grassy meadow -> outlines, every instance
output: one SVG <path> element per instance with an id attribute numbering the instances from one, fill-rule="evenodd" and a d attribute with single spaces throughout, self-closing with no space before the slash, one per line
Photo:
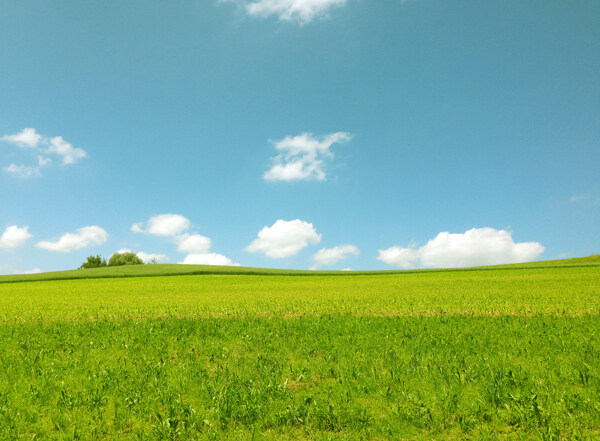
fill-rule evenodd
<path id="1" fill-rule="evenodd" d="M 294 271 L 164 265 L 151 265 L 18 276 L 0 276 L 0 439 L 195 440 L 389 440 L 543 440 L 600 439 L 600 257 L 589 258 L 465 270 L 362 273 Z"/>

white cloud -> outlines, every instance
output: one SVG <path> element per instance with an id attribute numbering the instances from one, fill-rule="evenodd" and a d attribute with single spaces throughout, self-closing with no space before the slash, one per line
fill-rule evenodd
<path id="1" fill-rule="evenodd" d="M 600 197 L 596 197 L 592 194 L 590 193 L 586 193 L 584 194 L 574 195 L 570 198 L 570 202 L 575 203 L 581 203 L 585 202 L 588 203 L 592 203 L 596 205 L 600 204 Z"/>
<path id="2" fill-rule="evenodd" d="M 43 271 L 39 268 L 34 268 L 30 270 L 28 270 L 20 271 L 15 274 L 24 274 L 22 275 L 31 274 L 37 274 L 42 272 Z"/>
<path id="3" fill-rule="evenodd" d="M 132 224 L 131 231 L 138 233 L 145 233 L 160 236 L 168 236 L 173 237 L 179 235 L 190 228 L 191 222 L 185 217 L 178 214 L 160 214 L 150 218 L 147 223 L 147 227 L 143 229 L 143 223 Z"/>
<path id="4" fill-rule="evenodd" d="M 271 227 L 265 226 L 258 234 L 258 238 L 253 241 L 245 250 L 251 253 L 260 252 L 271 258 L 282 258 L 296 255 L 301 249 L 311 244 L 316 244 L 320 242 L 322 235 L 318 234 L 312 224 L 307 222 L 297 219 L 292 221 L 277 220 Z"/>
<path id="5" fill-rule="evenodd" d="M 147 253 L 143 251 L 139 251 L 134 253 L 147 264 L 154 259 L 158 262 L 163 261 L 167 261 L 170 259 L 165 254 Z M 122 248 L 115 253 L 120 254 L 132 252 L 132 250 L 127 248 Z"/>
<path id="6" fill-rule="evenodd" d="M 11 135 L 6 135 L 1 138 L 0 139 L 4 141 L 18 145 L 20 147 L 33 148 L 37 147 L 37 146 L 42 139 L 42 136 L 36 133 L 36 130 L 32 128 L 25 128 L 19 133 Z"/>
<path id="7" fill-rule="evenodd" d="M 346 0 L 259 0 L 245 4 L 246 11 L 251 15 L 265 17 L 276 15 L 280 20 L 289 21 L 294 21 L 300 24 L 305 24 L 316 18 L 326 16 L 329 10 L 334 7 L 340 7 L 345 5 Z"/>
<path id="8" fill-rule="evenodd" d="M 407 247 L 394 246 L 384 250 L 380 250 L 377 259 L 392 265 L 404 268 L 424 267 L 445 268 L 477 266 L 526 262 L 537 258 L 545 249 L 539 242 L 531 242 L 515 243 L 512 238 L 512 233 L 505 230 L 499 230 L 488 228 L 475 228 L 460 234 L 453 234 L 446 232 L 439 233 L 435 238 L 430 240 L 423 246 L 418 248 L 414 245 Z"/>
<path id="9" fill-rule="evenodd" d="M 136 223 L 131 226 L 131 231 L 138 233 L 145 233 L 160 236 L 170 237 L 175 243 L 179 252 L 188 254 L 182 263 L 187 264 L 220 265 L 239 265 L 223 255 L 210 252 L 212 242 L 210 238 L 194 233 L 185 233 L 191 226 L 190 220 L 183 216 L 178 214 L 161 214 L 151 217 L 148 221 L 145 229 L 143 223 Z M 158 261 L 168 259 L 165 255 L 148 254 L 141 252 L 135 253 L 146 262 L 153 257 Z"/>
<path id="10" fill-rule="evenodd" d="M 323 160 L 334 156 L 330 149 L 333 144 L 347 142 L 352 138 L 352 135 L 346 132 L 338 132 L 326 135 L 318 139 L 314 137 L 309 133 L 305 133 L 293 137 L 288 136 L 281 140 L 274 143 L 276 149 L 281 153 L 272 159 L 274 165 L 262 176 L 265 180 L 272 181 L 315 180 L 323 181 L 327 177 L 323 168 Z"/>
<path id="11" fill-rule="evenodd" d="M 571 202 L 579 202 L 590 199 L 592 197 L 591 194 L 587 193 L 589 194 L 575 195 L 573 195 L 570 199 Z"/>
<path id="12" fill-rule="evenodd" d="M 9 164 L 11 165 L 3 168 L 6 172 L 14 175 L 22 179 L 27 179 L 40 176 L 39 168 L 21 165 L 17 165 L 13 163 Z"/>
<path id="13" fill-rule="evenodd" d="M 29 238 L 33 237 L 28 231 L 28 226 L 20 228 L 15 225 L 6 228 L 2 235 L 0 237 L 0 248 L 16 248 L 24 245 Z"/>
<path id="14" fill-rule="evenodd" d="M 139 257 L 146 263 L 148 263 L 154 260 L 157 262 L 163 261 L 167 261 L 170 259 L 165 254 L 149 253 L 148 253 L 141 251 L 139 251 L 135 253 Z"/>
<path id="15" fill-rule="evenodd" d="M 43 157 L 44 156 L 38 156 L 37 159 L 38 160 L 38 164 L 40 167 L 44 167 L 52 163 L 52 159 Z"/>
<path id="16" fill-rule="evenodd" d="M 413 248 L 406 248 L 398 246 L 393 246 L 384 250 L 378 250 L 378 255 L 377 259 L 382 261 L 390 265 L 397 266 L 403 268 L 414 268 L 419 259 L 419 253 L 417 249 Z"/>
<path id="17" fill-rule="evenodd" d="M 203 236 L 199 234 L 185 234 L 176 238 L 178 251 L 183 253 L 198 254 L 204 254 L 208 253 L 211 247 L 211 239 L 207 237 Z"/>
<path id="18" fill-rule="evenodd" d="M 25 128 L 19 133 L 12 135 L 5 135 L 0 140 L 31 150 L 33 159 L 37 160 L 37 167 L 31 166 L 11 164 L 4 168 L 5 171 L 21 178 L 29 178 L 40 175 L 40 167 L 45 167 L 52 163 L 51 159 L 44 156 L 50 154 L 61 156 L 63 166 L 76 163 L 79 160 L 88 156 L 86 152 L 80 148 L 75 148 L 60 136 L 50 138 L 40 135 L 32 128 Z"/>
<path id="19" fill-rule="evenodd" d="M 195 254 L 190 254 L 180 263 L 184 264 L 205 265 L 235 266 L 240 266 L 240 263 L 235 263 L 231 260 L 225 256 L 220 254 L 214 253 L 193 253 Z"/>
<path id="20" fill-rule="evenodd" d="M 320 250 L 312 256 L 312 259 L 315 263 L 314 268 L 321 265 L 329 265 L 334 264 L 351 256 L 354 255 L 356 256 L 360 254 L 360 250 L 356 246 L 352 245 L 345 244 L 330 248 L 325 248 Z"/>
<path id="21" fill-rule="evenodd" d="M 45 241 L 38 242 L 35 246 L 51 251 L 68 252 L 95 245 L 99 245 L 106 242 L 108 238 L 108 234 L 105 230 L 98 226 L 87 226 L 79 229 L 73 233 L 67 233 L 61 236 L 59 240 L 55 242 Z"/>
<path id="22" fill-rule="evenodd" d="M 80 159 L 87 157 L 87 153 L 82 149 L 78 148 L 74 148 L 71 144 L 65 141 L 61 136 L 50 138 L 49 143 L 48 152 L 58 155 L 62 157 L 62 164 L 65 165 L 74 164 Z"/>
<path id="23" fill-rule="evenodd" d="M 139 233 L 144 233 L 143 227 L 143 223 L 141 222 L 140 222 L 132 225 L 130 229 L 131 229 L 132 232 Z"/>

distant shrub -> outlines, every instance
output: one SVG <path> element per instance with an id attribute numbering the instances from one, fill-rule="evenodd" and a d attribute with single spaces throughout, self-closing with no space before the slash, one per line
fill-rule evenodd
<path id="1" fill-rule="evenodd" d="M 86 258 L 86 262 L 82 263 L 82 265 L 78 268 L 80 269 L 84 269 L 102 267 L 106 267 L 107 263 L 105 259 L 103 259 L 100 255 L 96 255 L 96 256 L 91 255 Z"/>
<path id="2" fill-rule="evenodd" d="M 134 253 L 132 252 L 124 252 L 122 253 L 115 253 L 109 258 L 108 266 L 138 265 L 144 264 L 143 260 Z"/>

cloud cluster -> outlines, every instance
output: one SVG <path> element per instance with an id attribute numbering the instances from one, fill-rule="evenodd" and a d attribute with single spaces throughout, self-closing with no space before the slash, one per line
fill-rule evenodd
<path id="1" fill-rule="evenodd" d="M 311 244 L 318 244 L 321 240 L 322 235 L 317 233 L 312 223 L 310 223 L 297 219 L 292 221 L 278 220 L 270 227 L 266 226 L 258 232 L 258 238 L 245 248 L 246 251 L 252 253 L 263 253 L 267 256 L 273 258 L 282 258 L 296 255 L 300 250 Z"/>
<path id="2" fill-rule="evenodd" d="M 0 140 L 5 142 L 30 151 L 36 159 L 37 165 L 21 165 L 12 163 L 4 168 L 6 172 L 20 178 L 25 179 L 40 176 L 40 169 L 51 164 L 53 160 L 46 155 L 53 155 L 58 156 L 61 161 L 62 165 L 69 165 L 74 164 L 81 159 L 87 157 L 87 153 L 83 149 L 74 147 L 60 136 L 52 137 L 43 136 L 37 133 L 35 129 L 31 128 L 26 128 L 17 134 L 7 135 L 3 136 Z"/>
<path id="3" fill-rule="evenodd" d="M 212 242 L 210 238 L 194 233 L 187 232 L 191 227 L 191 223 L 189 219 L 179 214 L 159 214 L 152 217 L 147 221 L 145 227 L 143 222 L 132 224 L 131 231 L 138 233 L 144 233 L 152 235 L 171 238 L 175 243 L 179 252 L 188 254 L 181 263 L 188 264 L 217 265 L 224 265 L 239 266 L 239 263 L 235 263 L 225 256 L 210 252 Z M 140 253 L 136 253 L 144 260 L 145 260 Z"/>
<path id="4" fill-rule="evenodd" d="M 324 248 L 315 253 L 312 257 L 314 264 L 311 269 L 315 269 L 319 266 L 324 265 L 332 265 L 351 256 L 356 256 L 360 255 L 360 250 L 354 245 L 345 244 L 330 248 Z"/>
<path id="5" fill-rule="evenodd" d="M 6 228 L 2 235 L 0 237 L 0 248 L 8 248 L 13 249 L 24 245 L 27 240 L 33 236 L 28 232 L 28 226 L 20 228 L 15 225 Z"/>
<path id="6" fill-rule="evenodd" d="M 47 241 L 42 241 L 37 243 L 36 246 L 40 248 L 52 251 L 65 252 L 69 252 L 95 245 L 99 245 L 105 243 L 108 238 L 108 233 L 102 228 L 98 226 L 88 226 L 77 229 L 77 232 L 67 233 L 62 236 L 55 242 Z"/>
<path id="7" fill-rule="evenodd" d="M 526 262 L 535 259 L 544 251 L 544 247 L 538 242 L 531 242 L 515 243 L 512 238 L 512 233 L 505 230 L 499 230 L 488 228 L 475 228 L 460 234 L 441 232 L 422 247 L 411 246 L 407 247 L 395 246 L 379 251 L 377 259 L 391 265 L 403 268 L 425 267 L 444 268 L 478 266 Z"/>
<path id="8" fill-rule="evenodd" d="M 330 150 L 331 146 L 336 143 L 342 143 L 350 141 L 352 137 L 351 133 L 343 132 L 337 132 L 317 138 L 309 133 L 305 133 L 295 136 L 288 136 L 281 140 L 274 143 L 275 147 L 280 153 L 272 159 L 273 165 L 263 176 L 264 180 L 271 181 L 315 180 L 324 181 L 327 175 L 323 169 L 323 163 L 326 158 L 333 158 L 333 154 Z"/>

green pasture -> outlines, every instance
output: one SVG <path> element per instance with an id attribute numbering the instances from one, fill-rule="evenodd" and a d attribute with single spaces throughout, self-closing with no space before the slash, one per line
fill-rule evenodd
<path id="1" fill-rule="evenodd" d="M 162 276 L 199 275 L 217 274 L 222 275 L 341 275 L 345 276 L 360 275 L 406 274 L 410 273 L 487 270 L 491 268 L 498 269 L 523 269 L 565 267 L 573 267 L 596 266 L 600 265 L 600 255 L 587 256 L 589 257 L 515 264 L 468 268 L 411 270 L 359 271 L 322 271 L 278 269 L 231 266 L 191 265 L 169 264 L 122 266 L 71 270 L 21 275 L 0 275 L 0 283 L 15 282 L 101 278 L 147 277 Z"/>
<path id="2" fill-rule="evenodd" d="M 312 276 L 276 270 L 251 275 L 248 268 L 231 274 L 173 275 L 188 268 L 160 265 L 98 269 L 97 274 L 79 279 L 46 275 L 21 276 L 19 283 L 4 276 L 0 282 L 0 361 L 0 439 L 247 440 L 389 440 L 543 440 L 600 439 L 600 260 L 595 258 L 472 270 L 345 274 L 310 272 Z"/>

